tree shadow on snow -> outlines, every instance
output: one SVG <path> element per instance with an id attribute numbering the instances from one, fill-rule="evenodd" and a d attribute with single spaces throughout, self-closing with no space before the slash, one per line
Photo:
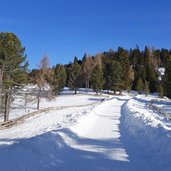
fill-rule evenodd
<path id="1" fill-rule="evenodd" d="M 65 171 L 108 171 L 112 171 L 116 169 L 121 168 L 120 170 L 127 170 L 128 161 L 124 160 L 110 158 L 110 152 L 114 144 L 119 146 L 119 142 L 114 142 L 111 140 L 97 140 L 82 138 L 79 137 L 69 129 L 62 129 L 60 130 L 46 133 L 32 138 L 26 139 L 4 139 L 0 141 L 15 141 L 15 143 L 11 145 L 6 146 L 0 145 L 0 162 L 1 170 L 9 171 L 14 170 L 21 171 L 25 170 L 38 171 L 58 171 L 56 170 Z M 65 142 L 62 135 L 64 135 L 68 138 L 70 143 Z M 119 147 L 116 152 L 116 155 L 120 153 Z M 70 145 L 73 141 L 75 145 Z M 87 146 L 92 147 L 88 150 Z"/>

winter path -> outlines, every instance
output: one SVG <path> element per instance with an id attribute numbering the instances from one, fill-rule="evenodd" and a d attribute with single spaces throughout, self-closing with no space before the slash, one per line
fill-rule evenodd
<path id="1" fill-rule="evenodd" d="M 63 110 L 57 115 L 54 113 L 49 113 L 31 118 L 24 124 L 17 127 L 10 131 L 0 132 L 0 171 L 11 171 L 15 170 L 20 171 L 97 171 L 135 171 L 168 170 L 156 165 L 159 161 L 158 154 L 155 150 L 151 150 L 149 146 L 140 146 L 137 138 L 128 134 L 128 122 L 126 127 L 125 123 L 132 120 L 126 120 L 128 112 L 126 107 L 127 103 L 131 97 L 123 96 L 120 97 L 114 97 L 105 101 L 101 104 L 92 108 L 72 109 Z M 142 137 L 142 131 L 139 137 Z"/>

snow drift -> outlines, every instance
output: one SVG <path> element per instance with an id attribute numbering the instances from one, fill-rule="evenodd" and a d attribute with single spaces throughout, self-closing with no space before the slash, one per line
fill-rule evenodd
<path id="1" fill-rule="evenodd" d="M 140 99 L 140 101 L 139 102 L 137 98 L 134 98 L 125 103 L 122 109 L 123 117 L 123 123 L 125 128 L 128 132 L 129 136 L 133 139 L 135 140 L 133 141 L 139 145 L 140 145 L 140 150 L 143 150 L 149 157 L 153 162 L 155 166 L 153 166 L 155 170 L 170 170 L 171 168 L 170 164 L 171 160 L 170 155 L 171 157 L 171 127 L 169 127 L 167 123 L 163 117 L 156 114 L 149 109 L 147 107 L 147 102 Z"/>

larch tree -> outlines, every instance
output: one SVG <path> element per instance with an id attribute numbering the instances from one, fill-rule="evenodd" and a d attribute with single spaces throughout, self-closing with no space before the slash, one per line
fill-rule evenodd
<path id="1" fill-rule="evenodd" d="M 89 55 L 88 55 L 82 64 L 83 74 L 86 86 L 87 89 L 89 89 L 90 85 L 90 80 L 91 76 L 94 66 L 93 60 L 91 56 Z"/>
<path id="2" fill-rule="evenodd" d="M 151 56 L 152 54 L 149 48 L 146 46 L 144 52 L 144 64 L 146 71 L 146 77 L 144 81 L 150 82 L 149 83 L 149 87 L 151 92 L 157 91 L 156 90 L 156 83 L 157 79 L 154 65 L 152 62 L 152 58 Z"/>
<path id="3" fill-rule="evenodd" d="M 38 64 L 39 69 L 36 73 L 35 78 L 35 82 L 38 88 L 37 97 L 37 109 L 41 108 L 40 107 L 40 98 L 44 92 L 45 92 L 45 97 L 48 97 L 48 95 L 51 91 L 51 88 L 49 87 L 47 87 L 48 91 L 46 91 L 45 90 L 47 85 L 48 86 L 49 86 L 48 82 L 49 78 L 52 78 L 52 71 L 49 67 L 49 59 L 47 55 L 45 55 L 45 57 L 44 55 L 40 61 L 39 66 Z"/>

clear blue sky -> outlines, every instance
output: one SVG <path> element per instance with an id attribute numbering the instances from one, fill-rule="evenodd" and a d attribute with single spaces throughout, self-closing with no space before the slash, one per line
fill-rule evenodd
<path id="1" fill-rule="evenodd" d="M 49 57 L 52 65 L 59 63 L 67 63 L 73 60 L 74 56 L 81 58 L 85 52 L 93 55 L 98 52 L 102 52 L 111 48 L 116 49 L 119 45 L 127 48 L 134 47 L 137 43 L 141 49 L 146 45 L 158 48 L 164 47 L 171 49 L 171 0 L 26 0 L 0 0 L 0 31 L 7 32 L 13 32 L 18 36 L 22 43 L 26 48 L 26 53 L 30 63 L 30 68 L 35 68 L 39 62 L 40 58 L 46 53 Z"/>

